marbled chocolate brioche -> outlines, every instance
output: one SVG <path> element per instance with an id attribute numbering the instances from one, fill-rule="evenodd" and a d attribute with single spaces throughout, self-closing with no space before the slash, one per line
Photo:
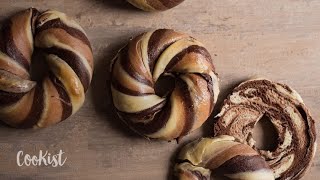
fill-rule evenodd
<path id="1" fill-rule="evenodd" d="M 171 140 L 185 135 L 201 126 L 207 120 L 213 109 L 219 93 L 218 80 L 212 60 L 209 53 L 200 42 L 189 36 L 171 30 L 162 29 L 142 34 L 131 40 L 117 55 L 112 66 L 112 83 L 111 87 L 114 105 L 120 118 L 129 125 L 132 129 L 145 136 L 152 138 L 158 138 L 166 140 Z M 155 86 L 158 80 L 164 77 L 171 77 L 174 86 L 171 93 L 166 93 L 163 97 L 156 92 Z"/>
<path id="2" fill-rule="evenodd" d="M 311 116 L 309 111 L 298 93 L 286 85 L 274 82 L 264 79 L 248 80 L 236 87 L 231 95 L 226 99 L 219 115 L 220 117 L 215 124 L 214 131 L 215 135 L 225 134 L 233 136 L 248 144 L 257 150 L 266 160 L 274 172 L 276 179 L 299 179 L 305 172 L 307 168 L 311 165 L 311 161 L 315 153 L 316 147 L 315 143 L 316 135 L 314 121 Z M 264 116 L 268 117 L 278 133 L 278 141 L 275 148 L 271 150 L 260 150 L 255 146 L 255 142 L 252 135 L 254 126 Z"/>
<path id="3" fill-rule="evenodd" d="M 175 176 L 181 180 L 200 180 L 223 179 L 248 180 L 273 180 L 274 178 L 273 172 L 269 167 L 265 160 L 253 149 L 250 146 L 237 142 L 234 137 L 223 135 L 212 138 L 203 138 L 192 142 L 186 145 L 181 151 L 178 156 L 177 164 L 175 166 Z"/>
<path id="4" fill-rule="evenodd" d="M 12 126 L 21 128 L 40 127 L 45 127 L 59 122 L 65 119 L 77 111 L 82 105 L 91 80 L 93 68 L 93 58 L 90 44 L 83 29 L 75 22 L 62 13 L 57 11 L 46 11 L 41 13 L 35 9 L 29 9 L 18 13 L 9 19 L 3 24 L 0 36 L 0 119 Z M 45 76 L 38 82 L 32 81 L 30 75 L 32 56 L 35 47 L 45 55 L 45 61 L 49 69 Z M 36 68 L 31 71 L 37 71 Z"/>
<path id="5" fill-rule="evenodd" d="M 130 3 L 136 7 L 141 9 L 145 11 L 162 11 L 170 9 L 176 6 L 184 1 L 185 0 L 126 0 Z"/>

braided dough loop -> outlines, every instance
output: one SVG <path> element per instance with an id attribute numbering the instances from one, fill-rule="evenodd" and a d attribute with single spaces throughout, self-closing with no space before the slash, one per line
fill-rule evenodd
<path id="1" fill-rule="evenodd" d="M 121 50 L 115 60 L 112 67 L 112 83 L 111 87 L 114 104 L 120 117 L 133 129 L 139 133 L 151 138 L 158 138 L 166 140 L 171 140 L 185 135 L 201 126 L 207 119 L 211 113 L 219 93 L 218 80 L 210 55 L 200 42 L 191 37 L 181 33 L 166 29 L 161 29 L 142 34 L 131 40 L 126 47 Z M 174 78 L 175 85 L 171 94 L 163 97 L 158 96 L 155 91 L 155 85 L 158 79 L 165 76 L 169 76 Z"/>
<path id="2" fill-rule="evenodd" d="M 251 180 L 274 180 L 273 172 L 269 167 L 265 160 L 253 149 L 250 146 L 237 142 L 234 137 L 223 135 L 212 138 L 203 138 L 192 142 L 183 147 L 178 156 L 178 161 L 175 167 L 175 176 L 182 180 L 199 180 L 222 179 Z"/>
<path id="3" fill-rule="evenodd" d="M 277 179 L 298 179 L 303 176 L 307 168 L 311 165 L 311 161 L 315 153 L 316 147 L 315 143 L 316 135 L 314 121 L 300 96 L 297 92 L 286 85 L 274 82 L 264 79 L 257 79 L 244 82 L 234 89 L 233 93 L 225 101 L 219 116 L 219 120 L 215 123 L 214 130 L 215 135 L 227 134 L 235 137 L 243 142 L 248 144 L 257 150 L 265 158 L 272 169 Z M 267 116 L 278 132 L 278 142 L 275 149 L 271 150 L 260 150 L 255 147 L 255 142 L 252 135 L 254 126 L 263 116 Z"/>
<path id="4" fill-rule="evenodd" d="M 84 101 L 86 92 L 91 82 L 93 67 L 93 57 L 91 47 L 84 30 L 74 21 L 70 19 L 64 14 L 60 12 L 51 10 L 41 13 L 35 9 L 31 8 L 16 14 L 4 23 L 0 36 L 0 119 L 12 126 L 21 128 L 40 127 L 46 127 L 57 123 L 67 118 L 78 110 L 82 105 Z M 45 55 L 45 61 L 49 69 L 46 76 L 39 82 L 32 81 L 30 77 L 31 59 L 34 48 L 35 47 Z"/>
<path id="5" fill-rule="evenodd" d="M 130 3 L 136 7 L 145 11 L 164 11 L 172 8 L 178 5 L 184 1 L 185 0 L 126 0 Z"/>

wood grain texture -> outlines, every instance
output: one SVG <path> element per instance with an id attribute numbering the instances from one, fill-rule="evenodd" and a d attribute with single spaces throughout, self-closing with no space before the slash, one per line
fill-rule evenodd
<path id="1" fill-rule="evenodd" d="M 316 121 L 320 119 L 320 10 L 320 0 L 249 0 L 245 1 L 235 0 L 207 0 L 199 2 L 198 0 L 188 0 L 171 10 L 160 13 L 148 13 L 137 10 L 123 0 L 57 0 L 53 1 L 45 0 L 0 0 L 0 22 L 10 15 L 20 10 L 30 7 L 35 7 L 42 10 L 53 9 L 65 12 L 72 17 L 84 27 L 92 43 L 96 67 L 92 84 L 90 88 L 84 105 L 79 112 L 67 120 L 53 127 L 39 130 L 18 130 L 0 124 L 0 179 L 95 179 L 164 180 L 171 176 L 170 166 L 178 149 L 185 143 L 202 135 L 209 136 L 213 131 L 213 117 L 199 130 L 186 138 L 179 144 L 175 142 L 151 141 L 139 137 L 122 124 L 113 112 L 110 98 L 108 66 L 113 57 L 129 38 L 147 30 L 158 28 L 172 28 L 189 34 L 203 42 L 213 57 L 216 67 L 221 79 L 221 94 L 215 112 L 219 110 L 222 101 L 239 82 L 255 76 L 261 76 L 287 84 L 298 91 L 311 111 Z M 55 168 L 42 166 L 38 167 L 17 167 L 16 162 L 16 154 L 20 150 L 30 154 L 38 154 L 40 149 L 52 152 L 58 152 L 61 148 L 68 158 L 66 164 L 62 167 Z M 317 179 L 320 175 L 320 153 L 319 148 L 310 170 L 303 179 L 308 180 Z M 320 126 L 317 121 L 317 131 Z"/>

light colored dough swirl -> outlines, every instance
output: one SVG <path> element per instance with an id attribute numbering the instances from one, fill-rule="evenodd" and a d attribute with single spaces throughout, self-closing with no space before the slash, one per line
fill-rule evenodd
<path id="1" fill-rule="evenodd" d="M 248 180 L 274 180 L 273 172 L 269 167 L 265 160 L 253 149 L 250 146 L 237 142 L 234 137 L 223 135 L 212 138 L 203 138 L 192 142 L 183 147 L 178 156 L 178 162 L 175 167 L 175 176 L 182 180 L 200 180 L 223 179 Z"/>
<path id="2" fill-rule="evenodd" d="M 91 82 L 93 67 L 93 57 L 90 44 L 83 29 L 74 21 L 61 12 L 49 10 L 41 13 L 35 9 L 30 9 L 17 13 L 3 24 L 0 36 L 0 119 L 12 126 L 21 128 L 40 127 L 45 127 L 59 122 L 65 119 L 77 111 L 82 105 L 84 101 L 86 92 Z M 30 76 L 32 56 L 35 47 L 45 55 L 45 60 L 49 70 L 40 82 L 32 81 Z M 31 71 L 37 71 L 36 68 Z"/>
<path id="3" fill-rule="evenodd" d="M 145 11 L 162 11 L 170 9 L 178 5 L 184 1 L 185 0 L 126 0 L 130 3 L 136 7 L 141 9 Z"/>
<path id="4" fill-rule="evenodd" d="M 211 113 L 219 93 L 218 80 L 211 57 L 209 53 L 200 42 L 189 36 L 172 30 L 160 29 L 159 30 L 148 32 L 138 36 L 130 41 L 127 46 L 120 51 L 115 60 L 112 67 L 112 83 L 111 87 L 114 104 L 120 117 L 131 127 L 139 133 L 151 138 L 158 138 L 166 140 L 171 140 L 183 136 L 192 131 L 200 127 L 207 119 Z M 170 77 L 175 84 L 172 92 L 163 97 L 156 94 L 155 89 L 155 85 L 160 77 Z"/>
<path id="5" fill-rule="evenodd" d="M 227 134 L 233 136 L 243 142 L 248 144 L 254 148 L 265 158 L 272 169 L 277 179 L 299 179 L 310 165 L 316 149 L 315 141 L 316 135 L 314 121 L 300 96 L 297 92 L 286 85 L 274 82 L 264 79 L 257 79 L 244 82 L 234 89 L 233 93 L 226 99 L 219 115 L 219 120 L 215 123 L 214 130 L 214 135 Z M 273 150 L 260 150 L 255 146 L 255 142 L 252 135 L 254 126 L 264 115 L 268 117 L 278 133 L 278 141 Z"/>

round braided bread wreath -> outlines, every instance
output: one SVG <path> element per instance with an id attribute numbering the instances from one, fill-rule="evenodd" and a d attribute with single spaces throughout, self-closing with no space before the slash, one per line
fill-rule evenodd
<path id="1" fill-rule="evenodd" d="M 276 178 L 280 180 L 289 179 L 300 179 L 305 173 L 310 166 L 316 150 L 316 133 L 314 121 L 308 109 L 305 105 L 302 99 L 298 93 L 287 85 L 270 81 L 266 79 L 255 79 L 241 83 L 225 101 L 219 116 L 220 118 L 215 122 L 214 131 L 214 135 L 230 135 L 251 146 L 261 154 L 273 170 Z M 278 141 L 275 145 L 275 149 L 267 150 L 259 149 L 255 146 L 255 142 L 253 138 L 253 129 L 255 125 L 264 115 L 268 117 L 278 133 Z"/>
<path id="2" fill-rule="evenodd" d="M 184 1 L 185 0 L 126 0 L 130 3 L 136 7 L 145 11 L 164 11 L 172 8 L 178 5 Z"/>
<path id="3" fill-rule="evenodd" d="M 111 87 L 113 99 L 118 115 L 133 129 L 141 134 L 151 138 L 158 138 L 166 140 L 171 140 L 185 135 L 201 126 L 211 114 L 219 93 L 218 79 L 210 54 L 204 47 L 202 43 L 187 35 L 166 29 L 161 29 L 149 32 L 142 34 L 131 40 L 118 54 L 112 66 L 112 83 Z M 171 77 L 171 81 L 174 85 L 172 92 L 162 96 L 156 93 L 155 87 L 158 80 L 164 77 Z"/>
<path id="4" fill-rule="evenodd" d="M 40 127 L 44 127 L 55 124 L 67 118 L 78 110 L 82 105 L 85 99 L 85 93 L 90 85 L 93 69 L 93 57 L 90 43 L 83 29 L 74 21 L 61 12 L 49 10 L 42 13 L 35 9 L 31 8 L 17 13 L 3 24 L 0 36 L 0 119 L 11 126 L 22 128 Z M 45 54 L 45 61 L 49 69 L 45 77 L 39 82 L 32 81 L 30 75 L 32 56 L 35 47 Z M 37 71 L 36 68 L 31 71 Z"/>

